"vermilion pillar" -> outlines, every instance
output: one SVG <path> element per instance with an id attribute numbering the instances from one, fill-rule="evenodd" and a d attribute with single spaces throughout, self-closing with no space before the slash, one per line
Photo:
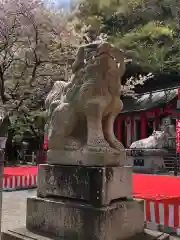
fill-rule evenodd
<path id="1" fill-rule="evenodd" d="M 178 88 L 178 100 L 180 100 L 180 88 Z"/>
<path id="2" fill-rule="evenodd" d="M 131 144 L 134 140 L 134 119 L 132 115 L 131 120 Z"/>
<path id="3" fill-rule="evenodd" d="M 44 139 L 43 150 L 48 150 L 48 137 L 46 136 L 44 136 Z"/>
<path id="4" fill-rule="evenodd" d="M 155 111 L 155 130 L 158 130 L 159 126 L 159 116 L 157 111 Z"/>
<path id="5" fill-rule="evenodd" d="M 141 113 L 140 115 L 141 123 L 141 139 L 147 138 L 146 137 L 146 117 L 145 113 Z"/>

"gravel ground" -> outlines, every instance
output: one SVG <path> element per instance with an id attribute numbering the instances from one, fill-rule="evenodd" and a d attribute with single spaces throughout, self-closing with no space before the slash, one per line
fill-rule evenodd
<path id="1" fill-rule="evenodd" d="M 3 195 L 3 200 L 2 219 L 2 231 L 5 231 L 9 229 L 19 228 L 20 227 L 25 226 L 26 208 L 26 200 L 28 196 L 34 196 L 36 195 L 36 191 L 35 189 L 31 189 L 31 190 L 20 191 L 8 192 L 4 192 Z M 180 240 L 180 237 L 171 237 L 170 240 L 175 240 L 179 239 Z"/>

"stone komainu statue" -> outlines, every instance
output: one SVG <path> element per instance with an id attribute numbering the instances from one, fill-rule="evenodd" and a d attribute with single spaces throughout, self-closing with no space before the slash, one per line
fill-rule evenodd
<path id="1" fill-rule="evenodd" d="M 136 141 L 131 144 L 130 148 L 133 149 L 156 149 L 163 148 L 164 141 L 165 137 L 165 132 L 163 131 L 153 131 L 152 135 L 147 138 Z"/>
<path id="2" fill-rule="evenodd" d="M 121 111 L 123 107 L 123 103 L 120 99 L 121 85 L 121 78 L 124 73 L 125 69 L 124 52 L 114 47 L 106 42 L 95 42 L 80 47 L 77 53 L 76 59 L 72 67 L 72 76 L 69 82 L 57 81 L 48 95 L 45 103 L 48 113 L 48 121 L 46 125 L 46 130 L 48 134 L 49 148 L 51 150 L 70 149 L 74 150 L 83 149 L 104 151 L 124 150 L 123 146 L 116 138 L 114 134 L 114 120 Z"/>
<path id="3" fill-rule="evenodd" d="M 162 124 L 160 127 L 160 131 L 153 131 L 152 135 L 147 138 L 136 141 L 131 144 L 130 148 L 138 149 L 157 148 L 168 148 L 169 146 L 168 138 L 173 137 L 175 138 L 176 134 L 175 127 L 171 122 L 171 118 L 167 117 L 162 120 Z"/>

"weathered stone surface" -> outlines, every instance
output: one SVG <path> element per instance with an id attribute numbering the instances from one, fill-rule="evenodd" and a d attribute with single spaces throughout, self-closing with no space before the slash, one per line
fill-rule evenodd
<path id="1" fill-rule="evenodd" d="M 49 164 L 74 165 L 95 166 L 120 166 L 129 165 L 133 166 L 131 161 L 127 161 L 126 154 L 125 150 L 124 150 L 117 152 L 99 152 L 87 151 L 75 150 L 77 151 L 69 150 L 49 150 L 47 155 L 48 157 L 48 162 Z"/>
<path id="2" fill-rule="evenodd" d="M 101 41 L 99 42 L 94 42 L 80 46 L 77 53 L 75 61 L 72 67 L 72 75 L 68 82 L 61 81 L 57 81 L 48 95 L 45 104 L 48 115 L 48 119 L 46 125 L 46 133 L 48 137 L 48 148 L 51 150 L 62 150 L 71 149 L 78 150 L 87 149 L 90 151 L 101 152 L 118 152 L 124 149 L 123 145 L 119 142 L 115 136 L 113 126 L 115 120 L 123 108 L 123 104 L 119 97 L 122 93 L 121 78 L 125 71 L 125 53 L 108 42 Z"/>
<path id="3" fill-rule="evenodd" d="M 159 240 L 170 240 L 170 235 L 162 232 L 152 231 L 151 231 L 147 229 L 145 229 L 144 233 L 141 233 L 136 235 L 131 238 L 127 239 L 130 240 L 156 240 L 154 239 Z"/>
<path id="4" fill-rule="evenodd" d="M 133 165 L 133 171 L 137 173 L 152 173 L 165 172 L 167 171 L 165 165 L 164 161 L 164 157 L 162 156 L 128 156 L 130 162 L 131 160 L 134 164 Z"/>
<path id="5" fill-rule="evenodd" d="M 73 198 L 78 200 L 82 200 L 97 207 L 104 205 L 107 205 L 113 200 L 121 198 L 132 198 L 132 167 L 90 167 L 58 165 L 52 165 L 44 164 L 39 166 L 38 181 L 38 186 L 37 195 L 40 197 L 50 197 L 54 196 L 59 197 Z"/>
<path id="6" fill-rule="evenodd" d="M 2 237 L 2 239 L 0 240 L 52 240 L 52 238 L 47 237 L 39 235 L 40 234 L 36 234 L 29 231 L 25 228 L 18 228 L 20 229 L 9 230 L 5 232 L 3 232 Z"/>
<path id="7" fill-rule="evenodd" d="M 139 157 L 144 156 L 166 156 L 168 154 L 168 150 L 166 149 L 161 148 L 161 149 L 156 148 L 156 149 L 130 149 L 131 148 L 127 149 L 126 148 L 126 152 L 127 156 Z"/>
<path id="8" fill-rule="evenodd" d="M 38 234 L 33 233 L 29 231 L 25 228 L 19 228 L 21 229 L 17 229 L 3 233 L 2 238 L 2 240 L 40 240 L 53 240 L 56 238 L 51 238 L 46 236 L 42 236 Z M 145 231 L 127 239 L 127 238 L 123 240 L 155 240 L 153 239 L 160 240 L 169 240 L 170 238 L 169 234 L 163 234 L 160 232 L 154 232 L 147 230 L 145 230 Z M 64 240 L 59 238 L 58 238 L 58 240 Z M 73 240 L 75 239 L 71 239 L 69 240 Z"/>
<path id="9" fill-rule="evenodd" d="M 167 171 L 164 161 L 164 156 L 165 158 L 168 154 L 168 150 L 164 149 L 127 149 L 126 152 L 128 161 L 126 162 L 132 162 L 133 167 L 133 171 L 139 173 L 162 173 Z"/>
<path id="10" fill-rule="evenodd" d="M 144 225 L 144 217 L 142 205 L 138 202 L 134 200 L 125 201 L 121 201 L 115 202 L 109 206 L 101 208 L 94 208 L 87 204 L 76 202 L 68 201 L 61 201 L 56 199 L 28 198 L 27 203 L 27 214 L 26 225 L 27 229 L 33 232 L 37 232 L 36 231 L 44 233 L 52 234 L 52 236 L 61 237 L 66 239 L 91 240 L 108 240 L 125 239 L 143 231 Z"/>

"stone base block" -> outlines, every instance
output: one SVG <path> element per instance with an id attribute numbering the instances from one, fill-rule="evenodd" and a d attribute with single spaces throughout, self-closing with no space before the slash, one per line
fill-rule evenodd
<path id="1" fill-rule="evenodd" d="M 29 231 L 25 228 L 19 228 L 17 229 L 9 230 L 5 232 L 2 233 L 2 239 L 0 240 L 52 240 L 52 238 L 48 237 L 42 236 L 36 233 L 33 233 Z"/>
<path id="2" fill-rule="evenodd" d="M 39 166 L 38 178 L 38 182 L 37 197 L 58 197 L 71 198 L 81 200 L 94 206 L 99 207 L 109 204 L 112 200 L 123 198 L 132 198 L 132 167 L 87 167 L 77 166 L 55 165 L 43 164 Z"/>
<path id="3" fill-rule="evenodd" d="M 88 151 L 82 150 L 84 151 L 78 150 L 75 151 L 71 150 L 49 150 L 47 154 L 48 162 L 50 164 L 71 165 L 95 166 L 120 166 L 129 165 L 133 166 L 131 162 L 127 162 L 125 150 L 117 152 L 98 152 Z"/>
<path id="4" fill-rule="evenodd" d="M 33 233 L 29 231 L 25 228 L 19 228 L 21 229 L 17 229 L 10 231 L 4 232 L 2 235 L 2 240 L 55 240 L 55 238 L 48 237 L 42 236 L 38 234 Z M 145 230 L 145 231 L 127 239 L 125 240 L 155 240 L 153 239 L 160 240 L 170 240 L 170 238 L 169 234 L 163 234 L 160 232 L 154 232 L 147 230 Z M 58 240 L 63 240 L 62 238 L 58 238 Z M 73 240 L 75 239 L 71 239 L 69 240 Z M 86 237 L 85 240 L 87 240 Z M 92 238 L 91 240 L 93 240 Z"/>
<path id="5" fill-rule="evenodd" d="M 110 206 L 101 208 L 95 208 L 89 205 L 83 203 L 68 201 L 62 201 L 55 199 L 44 199 L 35 197 L 33 198 L 28 198 L 27 203 L 27 212 L 26 225 L 27 229 L 33 232 L 40 232 L 43 234 L 49 234 L 60 239 L 87 240 L 116 240 L 127 239 L 139 233 L 143 232 L 144 226 L 143 204 L 139 201 L 132 200 L 126 201 L 120 201 L 112 203 Z"/>
<path id="6" fill-rule="evenodd" d="M 134 157 L 128 156 L 126 157 L 131 159 L 129 160 L 133 162 L 133 171 L 139 173 L 154 173 L 163 172 L 167 171 L 167 170 L 164 163 L 164 157 L 162 156 L 140 156 Z"/>

